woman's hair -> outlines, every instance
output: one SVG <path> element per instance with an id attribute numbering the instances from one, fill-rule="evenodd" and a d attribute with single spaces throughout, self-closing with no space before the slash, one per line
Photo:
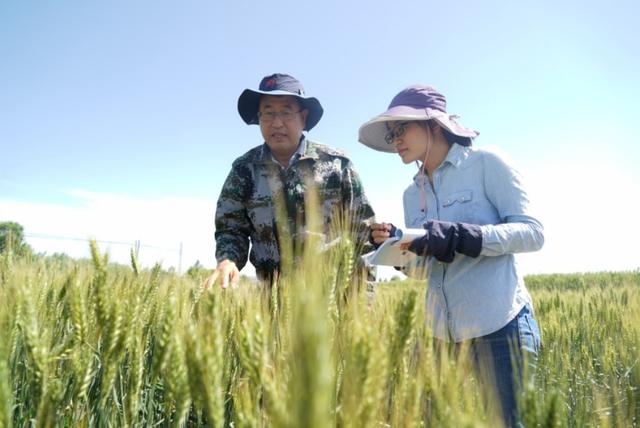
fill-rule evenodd
<path id="1" fill-rule="evenodd" d="M 454 134 L 450 132 L 444 127 L 438 123 L 434 118 L 429 120 L 419 121 L 418 123 L 426 130 L 433 129 L 434 124 L 440 128 L 447 143 L 451 146 L 456 143 L 462 146 L 470 146 L 472 142 L 472 139 L 468 137 L 462 137 Z"/>

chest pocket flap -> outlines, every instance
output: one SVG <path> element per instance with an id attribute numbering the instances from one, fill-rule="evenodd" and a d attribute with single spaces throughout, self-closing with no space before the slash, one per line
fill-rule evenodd
<path id="1" fill-rule="evenodd" d="M 466 203 L 472 200 L 473 194 L 473 190 L 465 190 L 463 191 L 456 192 L 448 195 L 443 198 L 442 205 L 444 207 L 449 207 L 455 204 L 461 204 Z"/>

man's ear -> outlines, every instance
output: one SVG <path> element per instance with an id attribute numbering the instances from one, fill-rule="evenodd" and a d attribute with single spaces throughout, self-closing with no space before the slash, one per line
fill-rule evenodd
<path id="1" fill-rule="evenodd" d="M 301 113 L 303 121 L 303 128 L 306 127 L 306 123 L 309 111 L 307 110 L 309 109 L 305 109 L 301 111 Z"/>

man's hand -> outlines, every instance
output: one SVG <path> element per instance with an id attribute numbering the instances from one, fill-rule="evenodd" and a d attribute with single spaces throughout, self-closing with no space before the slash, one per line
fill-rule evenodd
<path id="1" fill-rule="evenodd" d="M 204 289 L 207 290 L 211 288 L 216 282 L 220 283 L 221 288 L 225 289 L 230 285 L 235 288 L 239 282 L 240 274 L 235 262 L 226 259 L 219 263 L 216 269 L 211 276 L 206 279 L 203 285 Z"/>
<path id="2" fill-rule="evenodd" d="M 383 243 L 387 239 L 391 236 L 391 232 L 396 230 L 392 223 L 373 223 L 371 226 L 371 240 L 373 244 L 377 246 Z"/>

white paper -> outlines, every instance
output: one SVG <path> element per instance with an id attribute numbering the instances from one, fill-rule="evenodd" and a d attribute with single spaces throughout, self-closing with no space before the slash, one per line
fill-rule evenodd
<path id="1" fill-rule="evenodd" d="M 402 230 L 398 229 L 396 235 L 385 240 L 379 248 L 375 251 L 367 254 L 363 256 L 368 264 L 378 265 L 402 267 L 407 265 L 411 262 L 415 262 L 418 256 L 410 251 L 401 249 L 401 244 L 412 242 L 416 238 L 421 237 L 425 235 L 425 229 L 408 229 Z"/>

